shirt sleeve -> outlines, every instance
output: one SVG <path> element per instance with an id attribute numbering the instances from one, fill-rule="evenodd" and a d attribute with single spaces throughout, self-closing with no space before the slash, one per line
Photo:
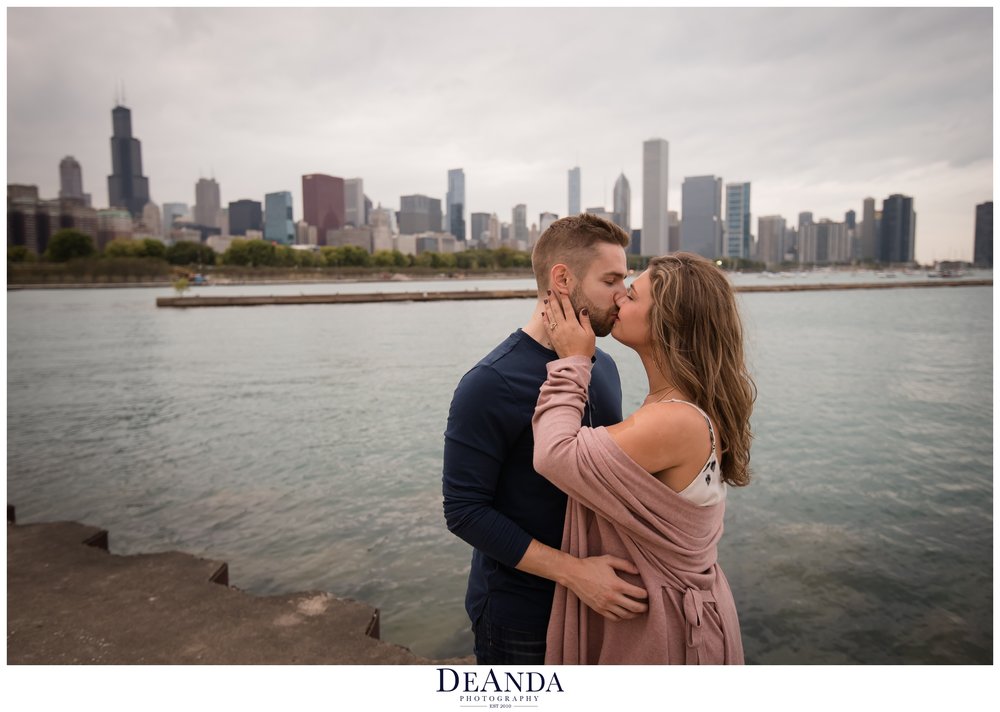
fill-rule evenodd
<path id="1" fill-rule="evenodd" d="M 495 370 L 483 365 L 471 370 L 461 381 L 454 395 L 449 414 L 445 438 L 443 476 L 444 515 L 449 530 L 480 551 L 508 566 L 514 567 L 520 562 L 532 539 L 530 534 L 494 507 L 494 498 L 505 457 L 520 434 L 516 424 L 523 421 L 515 417 L 518 405 L 509 386 Z"/>

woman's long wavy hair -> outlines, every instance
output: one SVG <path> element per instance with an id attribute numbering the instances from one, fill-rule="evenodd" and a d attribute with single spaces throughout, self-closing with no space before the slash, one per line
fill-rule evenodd
<path id="1" fill-rule="evenodd" d="M 717 441 L 720 445 L 722 477 L 731 486 L 744 486 L 750 483 L 749 459 L 752 434 L 749 421 L 756 396 L 756 387 L 746 367 L 742 325 L 733 290 L 725 274 L 712 262 L 696 254 L 680 252 L 651 259 L 648 269 L 652 300 L 650 315 L 653 351 L 657 364 L 672 376 L 676 386 L 689 395 L 708 414 L 717 430 Z"/>

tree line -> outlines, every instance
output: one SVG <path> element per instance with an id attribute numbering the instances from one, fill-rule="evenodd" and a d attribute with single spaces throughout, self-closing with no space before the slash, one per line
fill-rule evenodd
<path id="1" fill-rule="evenodd" d="M 373 254 L 358 246 L 325 246 L 316 251 L 298 249 L 261 240 L 233 239 L 225 253 L 218 254 L 206 244 L 182 241 L 169 246 L 155 239 L 116 239 L 107 244 L 102 252 L 97 249 L 91 236 L 77 229 L 67 228 L 54 233 L 41 257 L 24 246 L 9 246 L 6 259 L 12 263 L 46 262 L 51 263 L 65 263 L 75 260 L 100 258 L 115 259 L 142 259 L 163 261 L 176 266 L 208 266 L 221 265 L 249 267 L 304 268 L 368 267 L 389 269 L 415 267 L 444 269 L 489 270 L 531 267 L 530 253 L 503 247 L 495 250 L 481 249 L 452 253 L 424 252 L 418 255 L 407 255 L 397 250 L 378 250 Z"/>

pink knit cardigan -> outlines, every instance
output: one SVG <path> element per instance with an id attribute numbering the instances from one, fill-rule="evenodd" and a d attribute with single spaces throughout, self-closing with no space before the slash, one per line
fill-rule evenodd
<path id="1" fill-rule="evenodd" d="M 618 572 L 622 578 L 647 590 L 649 611 L 628 621 L 609 621 L 586 606 L 567 588 L 557 584 L 547 636 L 546 664 L 743 664 L 744 659 L 738 619 L 730 587 L 717 561 L 717 543 L 722 535 L 725 501 L 706 507 L 694 505 L 646 472 L 615 443 L 605 428 L 580 427 L 591 374 L 591 360 L 579 355 L 550 362 L 533 417 L 535 469 L 569 495 L 561 549 L 579 557 L 608 554 L 631 560 L 639 570 L 639 576 Z"/>

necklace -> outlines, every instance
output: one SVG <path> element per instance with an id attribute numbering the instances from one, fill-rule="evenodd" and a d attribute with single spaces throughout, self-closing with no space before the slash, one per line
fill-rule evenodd
<path id="1" fill-rule="evenodd" d="M 673 386 L 668 385 L 655 391 L 650 392 L 647 396 L 645 400 L 649 401 L 648 400 L 654 396 L 660 393 L 664 393 L 664 392 L 668 393 L 672 391 L 677 389 Z"/>

